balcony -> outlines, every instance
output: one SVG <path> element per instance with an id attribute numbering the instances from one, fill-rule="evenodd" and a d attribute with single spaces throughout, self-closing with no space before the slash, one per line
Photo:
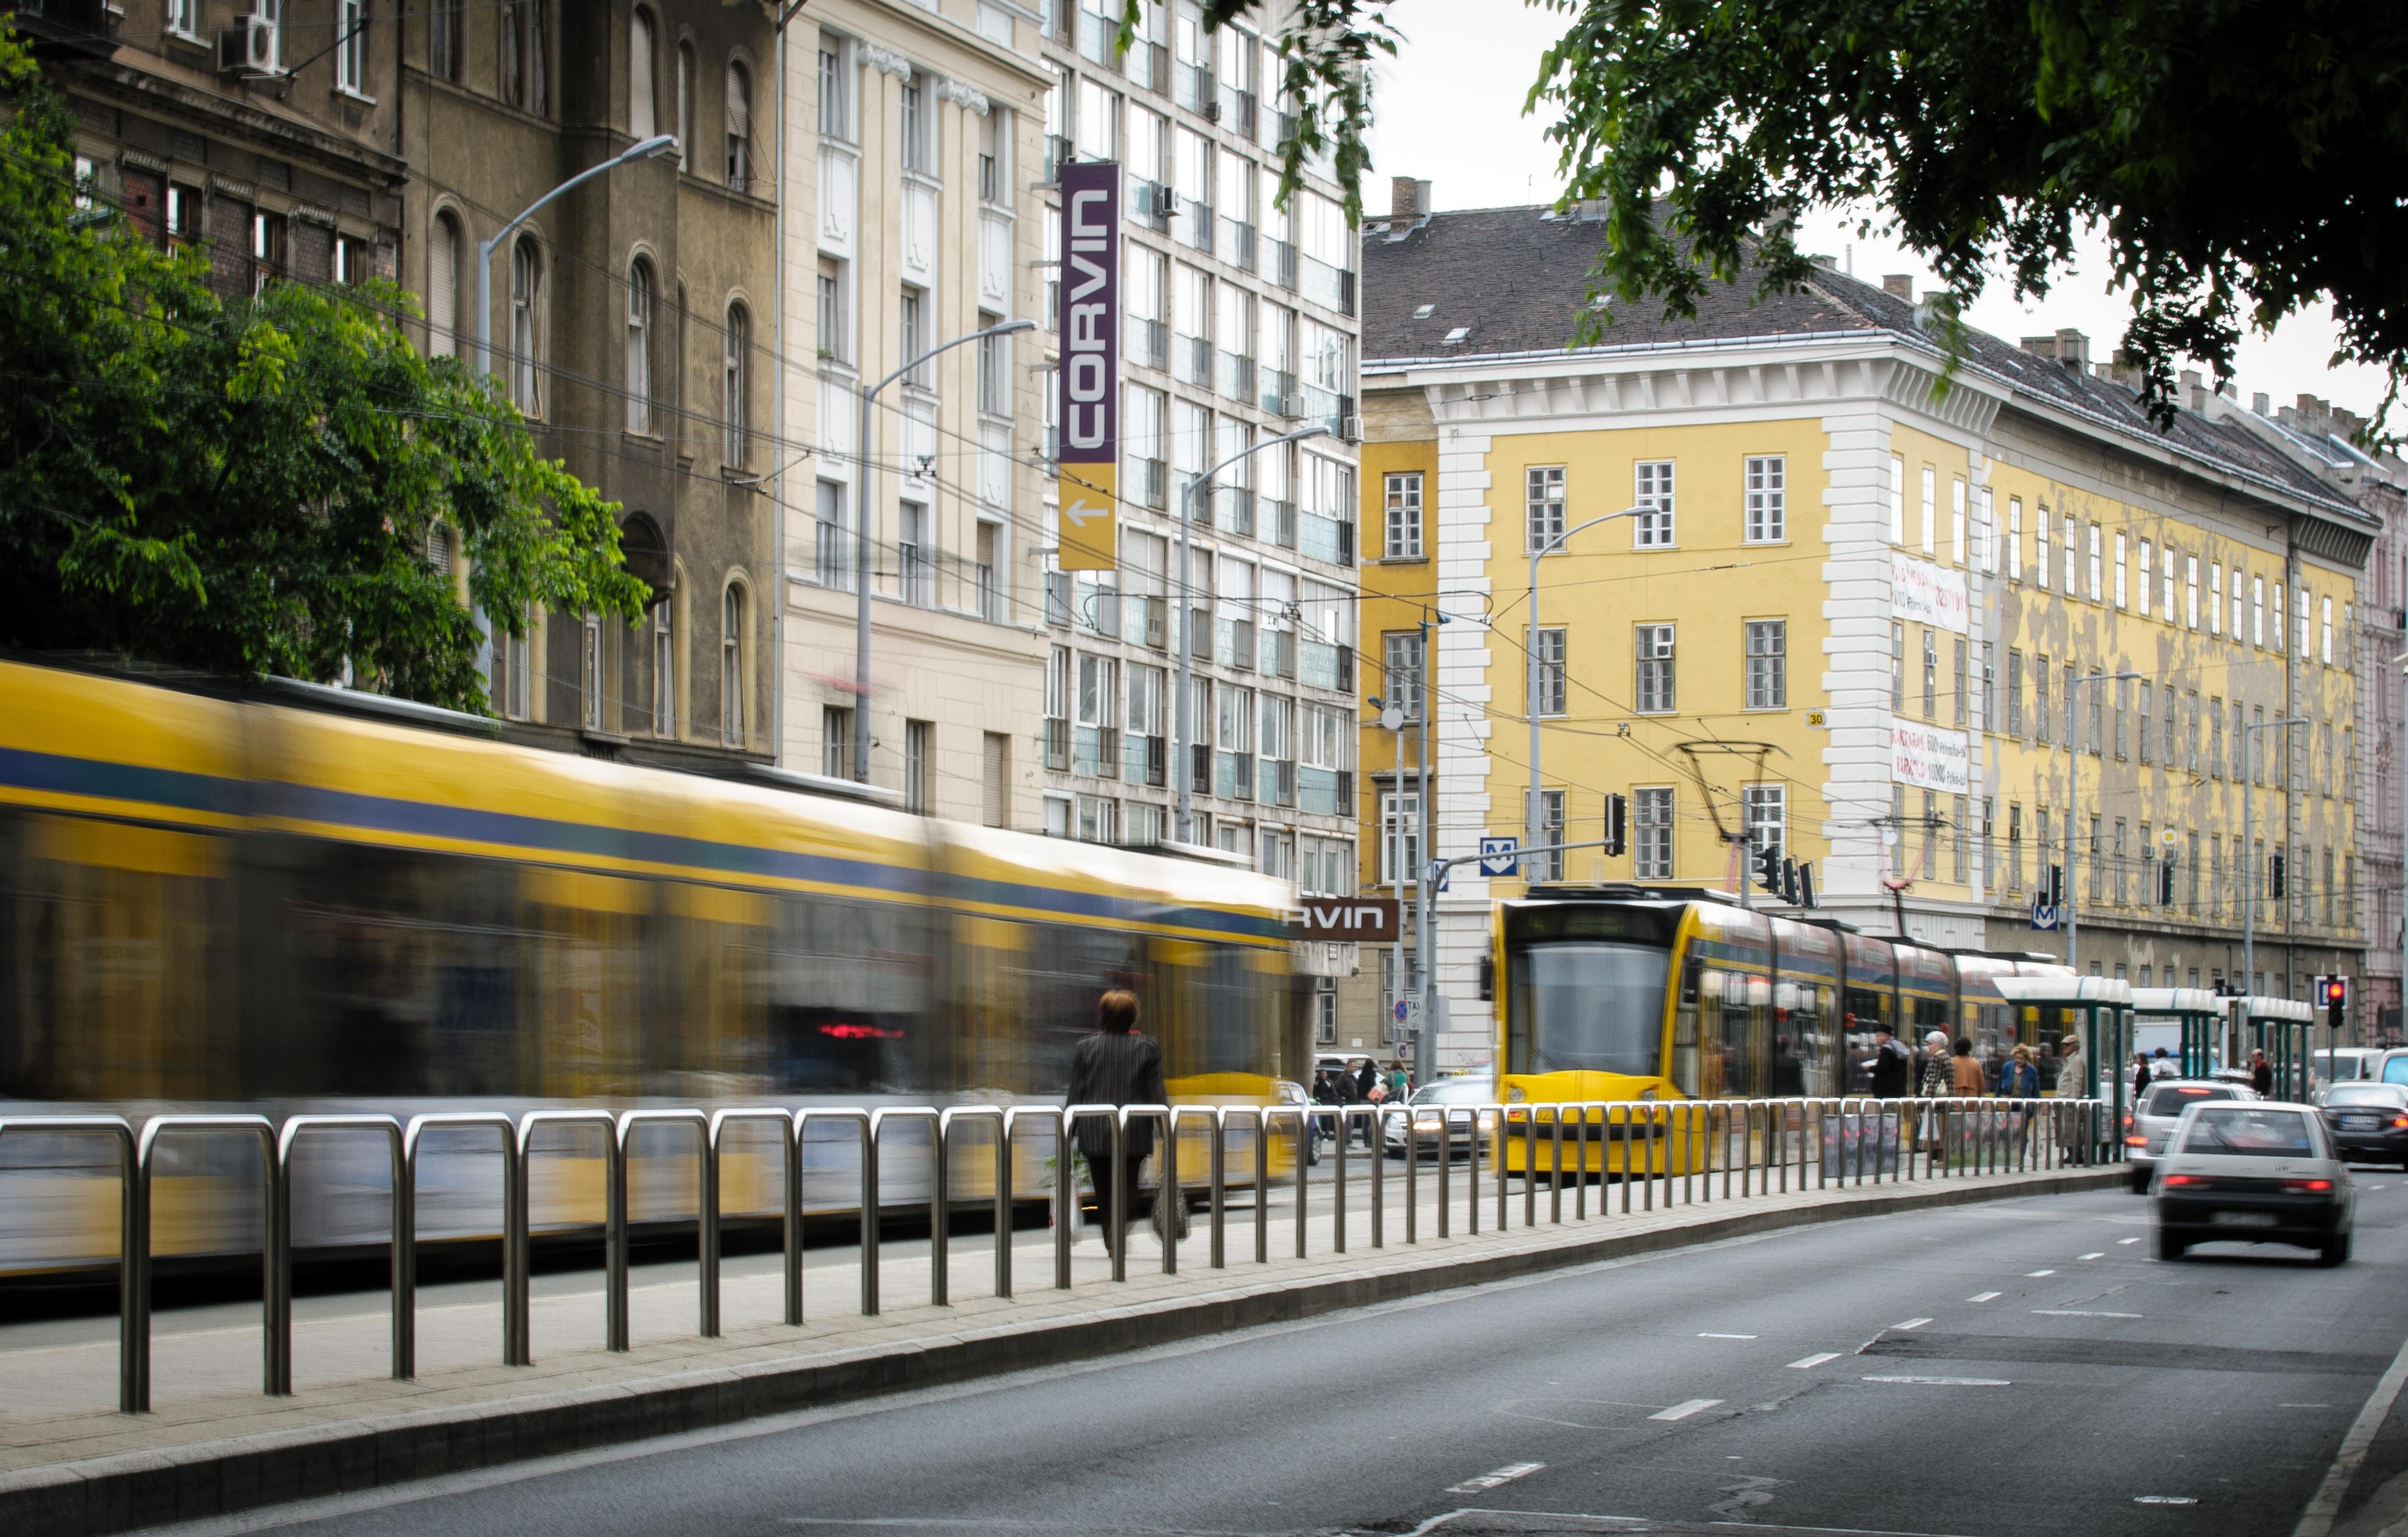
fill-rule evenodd
<path id="1" fill-rule="evenodd" d="M 1210 338 L 1173 334 L 1171 374 L 1181 381 L 1209 388 L 1212 387 L 1214 349 Z"/>
<path id="2" fill-rule="evenodd" d="M 1123 776 L 1127 783 L 1163 788 L 1167 777 L 1168 749 L 1167 738 L 1160 735 L 1140 735 L 1132 733 L 1124 737 L 1125 771 Z"/>
<path id="3" fill-rule="evenodd" d="M 1168 91 L 1170 75 L 1167 48 L 1164 44 L 1140 39 L 1133 43 L 1122 62 L 1122 68 L 1134 85 L 1156 92 Z"/>
<path id="4" fill-rule="evenodd" d="M 1259 505 L 1269 541 L 1279 548 L 1292 549 L 1297 547 L 1297 509 L 1294 502 L 1266 499 Z M 1283 676 L 1293 676 L 1292 672 Z"/>
<path id="5" fill-rule="evenodd" d="M 1068 772 L 1071 761 L 1070 739 L 1070 722 L 1066 719 L 1048 718 L 1044 722 L 1044 761 L 1047 771 Z"/>
<path id="6" fill-rule="evenodd" d="M 1264 759 L 1259 765 L 1260 800 L 1278 808 L 1295 806 L 1297 792 L 1297 765 L 1293 761 Z"/>
<path id="7" fill-rule="evenodd" d="M 1168 365 L 1168 330 L 1165 322 L 1158 320 L 1132 318 L 1128 335 L 1129 361 L 1139 366 L 1160 370 Z"/>
<path id="8" fill-rule="evenodd" d="M 1197 794 L 1211 794 L 1212 750 L 1207 743 L 1190 744 L 1190 792 Z"/>
<path id="9" fill-rule="evenodd" d="M 1047 186 L 1059 184 L 1061 167 L 1075 159 L 1075 150 L 1070 139 L 1063 135 L 1050 135 L 1045 137 L 1042 168 L 1042 180 Z"/>
<path id="10" fill-rule="evenodd" d="M 1309 382 L 1297 388 L 1294 408 L 1282 414 L 1321 426 L 1336 438 L 1352 441 L 1355 398 Z"/>
<path id="11" fill-rule="evenodd" d="M 1167 600 L 1159 596 L 1148 596 L 1142 600 L 1142 633 L 1140 642 L 1154 650 L 1163 650 L 1168 648 L 1168 619 Z"/>
<path id="12" fill-rule="evenodd" d="M 1071 772 L 1076 775 L 1111 779 L 1120 777 L 1118 733 L 1114 729 L 1080 726 L 1074 730 Z"/>
<path id="13" fill-rule="evenodd" d="M 1249 140 L 1254 139 L 1259 128 L 1257 100 L 1253 93 L 1240 90 L 1223 81 L 1219 89 L 1220 125 Z"/>
<path id="14" fill-rule="evenodd" d="M 1215 487 L 1212 499 L 1214 505 L 1213 520 L 1216 526 L 1228 533 L 1249 538 L 1254 536 L 1255 526 L 1254 493 L 1250 488 L 1224 485 Z"/>
<path id="15" fill-rule="evenodd" d="M 1216 773 L 1213 792 L 1225 800 L 1250 801 L 1254 799 L 1253 755 L 1248 753 L 1220 752 L 1215 755 Z"/>
<path id="16" fill-rule="evenodd" d="M 1296 114 L 1274 109 L 1261 113 L 1262 141 L 1265 148 L 1276 151 L 1294 135 L 1297 124 Z"/>
<path id="17" fill-rule="evenodd" d="M 1214 252 L 1215 212 L 1211 205 L 1191 197 L 1182 200 L 1173 221 L 1173 238 L 1179 243 L 1207 254 Z"/>
<path id="18" fill-rule="evenodd" d="M 1219 221 L 1218 254 L 1226 262 L 1243 271 L 1252 272 L 1255 267 L 1257 240 L 1254 226 L 1225 216 Z"/>
<path id="19" fill-rule="evenodd" d="M 1119 27 L 1117 20 L 1082 9 L 1078 14 L 1078 50 L 1082 58 L 1090 63 L 1110 68 L 1117 68 L 1120 62 L 1118 44 Z"/>
<path id="20" fill-rule="evenodd" d="M 1125 462 L 1130 482 L 1122 491 L 1123 499 L 1159 510 L 1167 505 L 1167 468 L 1162 460 L 1133 458 Z"/>
<path id="21" fill-rule="evenodd" d="M 1291 419 L 1301 415 L 1301 399 L 1294 373 L 1279 370 L 1257 368 L 1258 391 L 1257 403 L 1264 411 Z"/>
<path id="22" fill-rule="evenodd" d="M 1215 121 L 1219 119 L 1220 111 L 1214 77 L 1209 67 L 1179 60 L 1172 65 L 1172 95 L 1174 104 L 1180 107 L 1197 112 Z"/>
<path id="23" fill-rule="evenodd" d="M 1297 772 L 1297 809 L 1309 814 L 1338 815 L 1351 812 L 1351 795 L 1341 798 L 1340 791 L 1340 771 L 1301 766 Z"/>
<path id="24" fill-rule="evenodd" d="M 1131 194 L 1130 207 L 1137 221 L 1159 233 L 1169 233 L 1177 209 L 1178 198 L 1171 187 L 1154 181 L 1137 178 Z"/>
<path id="25" fill-rule="evenodd" d="M 1045 573 L 1044 579 L 1045 620 L 1051 626 L 1066 628 L 1071 624 L 1074 605 L 1074 578 L 1072 574 L 1059 571 Z"/>
<path id="26" fill-rule="evenodd" d="M 1251 402 L 1254 396 L 1256 370 L 1254 359 L 1234 352 L 1223 351 L 1219 353 L 1218 377 L 1216 387 L 1219 393 L 1232 399 Z"/>
<path id="27" fill-rule="evenodd" d="M 1275 286 L 1292 292 L 1297 291 L 1298 284 L 1298 254 L 1293 242 L 1267 238 L 1260 242 L 1261 275 Z"/>
<path id="28" fill-rule="evenodd" d="M 1333 564 L 1351 566 L 1354 563 L 1354 526 L 1350 520 L 1327 518 L 1314 513 L 1301 513 L 1298 518 L 1298 539 L 1296 547 L 1301 555 Z"/>
<path id="29" fill-rule="evenodd" d="M 1289 680 L 1295 679 L 1297 673 L 1296 634 L 1291 631 L 1268 631 L 1260 635 L 1260 671 L 1268 675 Z"/>
<path id="30" fill-rule="evenodd" d="M 16 0 L 7 9 L 36 57 L 54 59 L 64 55 L 79 55 L 99 59 L 108 58 L 118 47 L 113 36 L 123 8 L 97 0 Z"/>
<path id="31" fill-rule="evenodd" d="M 1354 274 L 1307 255 L 1298 258 L 1298 278 L 1295 288 L 1307 300 L 1351 316 L 1354 312 Z"/>

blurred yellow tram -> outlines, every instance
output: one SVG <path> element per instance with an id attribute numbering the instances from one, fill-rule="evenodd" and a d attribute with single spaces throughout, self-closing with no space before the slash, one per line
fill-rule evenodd
<path id="1" fill-rule="evenodd" d="M 787 786 L 602 761 L 502 740 L 499 723 L 301 685 L 156 684 L 69 668 L 0 662 L 0 1114 L 522 1110 L 545 1107 L 1059 1104 L 1070 1049 L 1107 986 L 1138 990 L 1176 1103 L 1266 1104 L 1306 1049 L 1291 978 L 1285 884 L 1226 866 L 968 826 Z M 0 1139 L 0 1276 L 71 1274 L 114 1260 L 117 1197 L 113 1155 L 98 1142 L 13 1131 Z M 163 1143 L 154 1205 L 155 1252 L 168 1261 L 257 1252 L 257 1153 L 242 1138 L 189 1136 Z M 380 1141 L 335 1132 L 299 1147 L 294 1219 L 305 1255 L 383 1244 L 388 1185 Z M 421 1237 L 437 1241 L 497 1232 L 500 1191 L 492 1132 L 431 1133 L 421 1176 Z M 563 1129 L 538 1142 L 529 1178 L 538 1233 L 590 1229 L 603 1215 L 598 1131 Z M 640 1129 L 631 1151 L 631 1214 L 638 1222 L 690 1221 L 698 1188 L 690 1131 Z M 722 1192 L 730 1217 L 774 1217 L 783 1201 L 777 1132 L 767 1124 L 731 1129 Z M 805 1146 L 805 1209 L 848 1211 L 859 1204 L 854 1132 L 833 1124 Z M 882 1159 L 881 1202 L 908 1210 L 928 1188 L 926 1135 L 898 1122 Z M 947 1169 L 952 1199 L 982 1206 L 993 1194 L 996 1160 L 974 1131 Z M 1054 1178 L 1050 1140 L 1016 1145 L 1015 1198 L 1039 1200 Z M 1182 1173 L 1200 1178 L 1206 1144 L 1190 1130 Z M 1230 1178 L 1256 1177 L 1241 1146 Z"/>
<path id="2" fill-rule="evenodd" d="M 1540 888 L 1532 897 L 1496 905 L 1490 963 L 1497 1023 L 1498 1091 L 1505 1103 L 1609 1102 L 1618 1106 L 1582 1128 L 1566 1123 L 1564 1170 L 1600 1174 L 1678 1174 L 1701 1157 L 1703 1130 L 1690 1140 L 1649 1133 L 1642 1104 L 1866 1094 L 1876 1029 L 1888 1028 L 1912 1046 L 1931 1030 L 1971 1039 L 1986 1069 L 2022 1043 L 2039 1051 L 2044 1087 L 2054 1083 L 2056 1045 L 2067 1029 L 2062 1011 L 2010 1004 L 1993 983 L 1999 976 L 2071 975 L 2068 967 L 2043 957 L 1944 950 L 1859 932 L 1836 919 L 1797 919 L 1746 909 L 1726 893 L 1688 887 Z M 1526 1153 L 1525 1121 L 1510 1113 L 1501 1155 L 1508 1171 L 1555 1169 L 1552 1117 L 1539 1117 L 1535 1156 Z"/>

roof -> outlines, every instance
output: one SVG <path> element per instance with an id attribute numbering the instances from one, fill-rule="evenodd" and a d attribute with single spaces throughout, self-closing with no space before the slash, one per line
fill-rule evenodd
<path id="1" fill-rule="evenodd" d="M 1362 361 L 1366 375 L 1383 368 L 1567 351 L 1587 301 L 1592 268 L 1607 239 L 1604 221 L 1557 214 L 1551 204 L 1432 214 L 1413 221 L 1367 222 L 1362 240 Z M 1962 370 L 1985 377 L 2025 401 L 2082 419 L 2098 430 L 2242 476 L 2369 532 L 2380 523 L 2266 440 L 2236 424 L 2179 408 L 2170 429 L 2159 429 L 2130 388 L 1968 327 Z M 1763 269 L 1751 262 L 1732 284 L 1708 283 L 1691 318 L 1668 318 L 1657 301 L 1615 306 L 1597 346 L 1580 350 L 1594 357 L 1666 348 L 1856 337 L 1919 349 L 1938 361 L 1943 350 L 1917 323 L 1916 306 L 1872 284 L 1823 269 L 1800 291 L 1756 298 Z"/>

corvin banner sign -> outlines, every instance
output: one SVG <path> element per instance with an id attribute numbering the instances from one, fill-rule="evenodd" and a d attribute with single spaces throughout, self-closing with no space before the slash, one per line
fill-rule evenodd
<path id="1" fill-rule="evenodd" d="M 1892 780 L 1943 793 L 1965 794 L 1970 789 L 1970 747 L 1968 733 L 1917 724 L 1893 717 L 1891 722 Z"/>
<path id="2" fill-rule="evenodd" d="M 1959 634 L 1969 633 L 1969 598 L 1965 575 L 1893 550 L 1893 617 L 1925 623 Z"/>
<path id="3" fill-rule="evenodd" d="M 1355 897 L 1307 897 L 1300 912 L 1291 915 L 1293 937 L 1311 942 L 1344 942 L 1390 943 L 1398 938 L 1399 903 L 1394 899 Z"/>
<path id="4" fill-rule="evenodd" d="M 1062 235 L 1061 295 L 1061 358 L 1058 377 L 1058 567 L 1063 570 L 1111 570 L 1116 566 L 1118 418 L 1117 349 L 1120 334 L 1121 167 L 1117 163 L 1069 163 L 1060 167 Z"/>

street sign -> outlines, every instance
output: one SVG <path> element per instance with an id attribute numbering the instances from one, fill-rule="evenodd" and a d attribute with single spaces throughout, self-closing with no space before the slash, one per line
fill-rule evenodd
<path id="1" fill-rule="evenodd" d="M 1805 712 L 1805 724 L 1809 729 L 1828 730 L 1829 726 L 1828 711 L 1820 709 L 1811 709 Z"/>
<path id="2" fill-rule="evenodd" d="M 1292 932 L 1295 938 L 1313 942 L 1390 943 L 1398 940 L 1399 929 L 1399 903 L 1397 899 L 1359 897 L 1340 898 L 1307 897 L 1298 911 L 1291 915 Z"/>
<path id="3" fill-rule="evenodd" d="M 1498 837 L 1482 836 L 1480 849 L 1480 870 L 1483 876 L 1510 877 L 1519 873 L 1519 839 L 1512 836 Z"/>
<path id="4" fill-rule="evenodd" d="M 1397 1023 L 1402 1024 L 1408 1021 L 1412 1013 L 1412 1005 L 1407 1000 L 1399 999 L 1393 1005 L 1393 1017 Z"/>
<path id="5" fill-rule="evenodd" d="M 2061 915 L 2057 907 L 2035 897 L 2030 913 L 2030 927 L 2036 931 L 2049 932 L 2058 930 L 2061 920 Z"/>

